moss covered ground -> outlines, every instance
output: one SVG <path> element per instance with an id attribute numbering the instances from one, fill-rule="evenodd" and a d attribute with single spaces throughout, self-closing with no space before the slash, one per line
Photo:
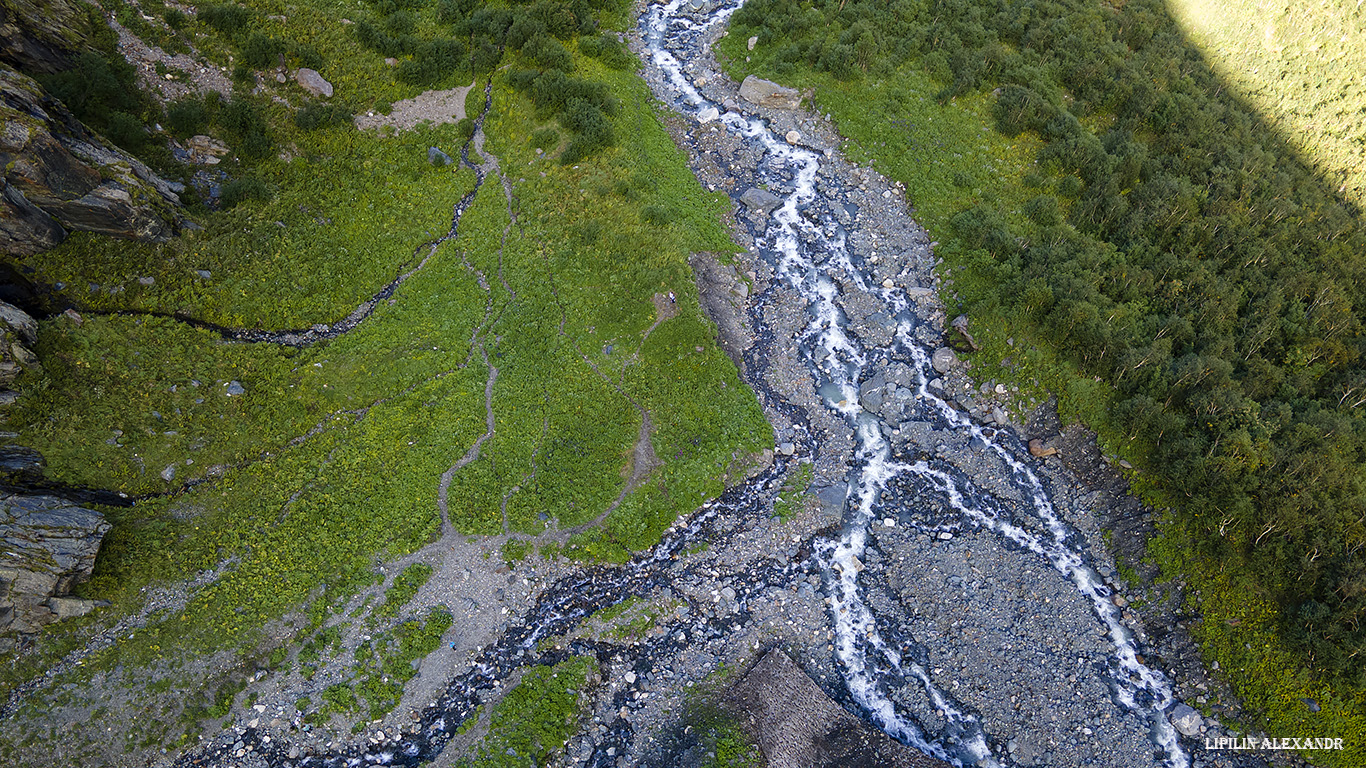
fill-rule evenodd
<path id="1" fill-rule="evenodd" d="M 456 125 L 426 125 L 393 136 L 365 133 L 343 124 L 305 132 L 281 104 L 251 95 L 279 150 L 259 159 L 228 157 L 229 170 L 265 183 L 268 197 L 194 215 L 203 228 L 160 246 L 82 237 L 18 264 L 41 283 L 63 284 L 54 299 L 89 308 L 80 323 L 59 315 L 40 324 L 45 376 L 26 379 L 9 427 L 45 456 L 50 479 L 138 496 L 135 506 L 104 510 L 114 524 L 84 595 L 114 603 L 91 617 L 52 627 L 40 653 L 4 664 L 0 693 L 7 693 L 114 622 L 138 613 L 150 589 L 201 578 L 181 605 L 153 613 L 32 695 L 0 731 L 0 756 L 15 765 L 50 764 L 49 723 L 70 723 L 60 748 L 74 763 L 98 765 L 181 744 L 222 717 L 256 666 L 311 676 L 321 663 L 352 665 L 356 682 L 303 703 L 319 719 L 376 715 L 392 707 L 406 677 L 395 672 L 434 646 L 450 615 L 408 616 L 402 608 L 428 574 L 406 572 L 372 608 L 381 631 L 363 652 L 338 647 L 334 614 L 358 591 L 378 584 L 377 563 L 415 551 L 440 536 L 439 481 L 485 430 L 485 389 L 496 367 L 491 403 L 496 427 L 475 460 L 454 473 L 447 497 L 451 523 L 459 535 L 537 534 L 592 522 L 624 493 L 644 410 L 658 464 L 604 521 L 561 550 L 571 558 L 617 560 L 651 544 L 674 519 L 721 490 L 720 477 L 734 458 L 771 445 L 771 432 L 700 310 L 687 258 L 691 252 L 734 250 L 721 220 L 729 201 L 701 189 L 662 126 L 650 93 L 635 74 L 578 54 L 571 42 L 575 76 L 603 83 L 619 105 L 612 120 L 618 143 L 570 165 L 535 150 L 556 123 L 495 73 L 485 133 L 514 190 L 511 208 L 496 175 L 480 188 L 453 238 L 355 329 L 330 341 L 301 348 L 225 342 L 217 333 L 147 312 L 169 313 L 233 328 L 285 329 L 335 322 L 425 255 L 427 245 L 450 227 L 453 205 L 475 186 L 473 172 L 428 164 L 430 145 L 455 156 L 466 134 Z M 341 104 L 358 112 L 416 95 L 425 88 L 398 83 L 379 54 L 362 47 L 340 18 L 364 12 L 346 4 L 312 3 L 305 7 L 264 2 L 248 8 L 266 31 L 314 48 Z M 225 62 L 234 45 L 196 20 L 176 34 Z M 652 295 L 674 292 L 679 315 L 657 325 Z M 102 730 L 143 722 L 137 743 L 101 739 Z M 292 82 L 274 89 L 296 107 L 304 100 Z M 620 8 L 599 13 L 601 23 L 625 23 Z M 419 32 L 435 24 L 430 6 L 417 14 Z M 472 115 L 484 106 L 480 88 L 467 102 Z M 469 84 L 467 69 L 438 85 Z"/>

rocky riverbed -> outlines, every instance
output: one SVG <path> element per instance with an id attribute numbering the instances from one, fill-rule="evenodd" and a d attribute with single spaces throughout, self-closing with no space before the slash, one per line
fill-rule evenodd
<path id="1" fill-rule="evenodd" d="M 734 6 L 675 2 L 641 8 L 641 32 L 633 39 L 656 95 L 679 112 L 669 123 L 704 184 L 733 197 L 737 238 L 748 250 L 727 264 L 703 253 L 694 260 L 703 300 L 719 329 L 721 342 L 758 393 L 777 435 L 777 449 L 766 465 L 669 530 L 660 544 L 621 566 L 577 567 L 563 560 L 528 560 L 510 569 L 494 556 L 497 544 L 450 535 L 393 567 L 422 560 L 435 570 L 410 607 L 447 606 L 458 619 L 393 712 L 354 737 L 302 724 L 293 704 L 301 691 L 291 678 L 261 675 L 250 683 L 251 705 L 234 712 L 232 725 L 189 753 L 163 758 L 178 765 L 456 765 L 471 746 L 460 726 L 501 699 L 527 669 L 576 656 L 593 656 L 599 669 L 580 693 L 584 725 L 565 746 L 566 766 L 691 765 L 702 759 L 680 720 L 699 688 L 718 684 L 779 648 L 846 711 L 940 761 L 958 765 L 1165 766 L 1250 764 L 1198 748 L 1202 738 L 1224 733 L 1180 702 L 1164 669 L 1156 668 L 1142 618 L 1130 605 L 1101 532 L 1109 502 L 1062 463 L 1073 445 L 1049 458 L 1032 457 L 1026 438 L 1055 436 L 1015 408 L 1010 388 L 971 380 L 969 364 L 946 352 L 931 239 L 914 223 L 898 186 L 841 158 L 837 133 L 820 116 L 790 107 L 795 95 L 768 88 L 776 107 L 751 102 L 718 69 L 708 50 Z"/>

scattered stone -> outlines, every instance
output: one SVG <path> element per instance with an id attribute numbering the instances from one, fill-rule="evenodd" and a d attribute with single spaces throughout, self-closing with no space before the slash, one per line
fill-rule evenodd
<path id="1" fill-rule="evenodd" d="M 965 314 L 961 314 L 953 320 L 951 326 L 969 346 L 974 352 L 980 349 L 979 345 L 968 331 L 969 319 Z"/>
<path id="2" fill-rule="evenodd" d="M 145 277 L 138 277 L 138 283 L 143 286 L 150 286 L 154 285 L 155 281 L 154 277 L 149 276 Z"/>
<path id="3" fill-rule="evenodd" d="M 785 135 L 785 140 L 790 144 L 796 144 L 800 142 L 802 137 L 800 132 L 794 130 L 790 130 Z"/>
<path id="4" fill-rule="evenodd" d="M 779 452 L 785 455 L 790 456 L 795 453 L 795 445 L 791 442 L 782 442 L 779 447 Z"/>
<path id="5" fill-rule="evenodd" d="M 83 324 L 83 317 L 73 309 L 67 309 L 61 315 L 66 318 L 78 326 Z"/>
<path id="6" fill-rule="evenodd" d="M 160 477 L 165 481 L 169 482 L 173 480 L 176 474 L 176 465 L 174 464 L 169 465 L 160 472 Z"/>
<path id="7" fill-rule="evenodd" d="M 756 187 L 748 190 L 742 194 L 740 200 L 751 209 L 758 210 L 767 215 L 781 204 L 781 199 L 771 192 Z"/>
<path id="8" fill-rule="evenodd" d="M 295 81 L 306 91 L 316 97 L 330 98 L 333 94 L 333 86 L 315 70 L 308 68 L 299 68 L 295 74 Z"/>
<path id="9" fill-rule="evenodd" d="M 1309 698 L 1301 698 L 1301 700 L 1306 706 L 1310 712 L 1317 713 L 1321 711 L 1321 707 L 1315 699 Z"/>
<path id="10" fill-rule="evenodd" d="M 1200 731 L 1203 721 L 1199 713 L 1188 705 L 1184 703 L 1179 703 L 1172 710 L 1169 718 L 1173 727 L 1184 736 L 1191 737 L 1197 735 Z"/>
<path id="11" fill-rule="evenodd" d="M 932 356 L 932 365 L 937 372 L 942 374 L 948 372 L 957 362 L 957 355 L 951 348 L 944 347 L 936 350 Z"/>
<path id="12" fill-rule="evenodd" d="M 1050 444 L 1038 438 L 1029 441 L 1028 446 L 1030 452 L 1034 457 L 1041 458 L 1057 455 L 1059 452 L 1057 448 Z"/>
<path id="13" fill-rule="evenodd" d="M 201 134 L 193 136 L 185 142 L 185 148 L 188 152 L 190 162 L 202 165 L 215 165 L 221 162 L 221 158 L 231 152 L 227 144 L 210 136 Z"/>
<path id="14" fill-rule="evenodd" d="M 232 380 L 227 384 L 225 392 L 227 396 L 240 396 L 246 393 L 244 386 L 238 380 Z"/>
<path id="15" fill-rule="evenodd" d="M 720 114 L 718 108 L 709 106 L 699 111 L 697 118 L 699 123 L 706 124 L 714 121 L 718 119 Z"/>
<path id="16" fill-rule="evenodd" d="M 993 422 L 1004 427 L 1008 422 L 1008 417 L 1004 410 L 998 406 L 992 408 L 991 414 Z"/>
<path id="17" fill-rule="evenodd" d="M 739 90 L 740 97 L 756 105 L 773 109 L 792 110 L 799 106 L 801 98 L 799 91 L 750 75 L 743 81 Z"/>
<path id="18" fill-rule="evenodd" d="M 82 616 L 88 614 L 96 608 L 109 603 L 87 599 L 70 597 L 54 597 L 49 599 L 47 604 L 57 620 Z"/>
<path id="19" fill-rule="evenodd" d="M 757 44 L 758 40 L 758 36 L 751 36 L 747 42 L 747 50 L 752 51 L 754 50 Z"/>

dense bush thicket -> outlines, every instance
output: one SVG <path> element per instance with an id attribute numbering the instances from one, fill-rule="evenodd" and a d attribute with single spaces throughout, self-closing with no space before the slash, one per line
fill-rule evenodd
<path id="1" fill-rule="evenodd" d="M 843 79 L 888 73 L 910 60 L 946 81 L 942 99 L 980 89 L 996 90 L 995 120 L 1003 133 L 1041 136 L 1040 171 L 1025 179 L 1039 194 L 1025 209 L 1033 228 L 1012 232 L 994 211 L 976 207 L 959 213 L 952 226 L 1000 282 L 997 308 L 1028 319 L 1087 374 L 1103 378 L 1117 390 L 1111 419 L 1146 452 L 1145 466 L 1211 555 L 1255 578 L 1283 607 L 1284 633 L 1315 664 L 1358 686 L 1366 685 L 1366 557 L 1366 374 L 1362 318 L 1366 303 L 1366 235 L 1359 215 L 1223 88 L 1169 19 L 1161 0 L 1108 4 L 1063 0 L 820 0 L 798 4 L 776 0 L 750 0 L 733 18 L 738 32 L 777 48 L 778 68 L 813 67 Z"/>
<path id="2" fill-rule="evenodd" d="M 614 6 L 614 0 L 560 2 L 556 0 L 540 0 L 507 8 L 481 7 L 477 0 L 437 0 L 433 19 L 451 35 L 422 38 L 420 14 L 427 5 L 426 0 L 373 0 L 376 17 L 356 22 L 356 34 L 362 45 L 378 53 L 400 59 L 395 75 L 400 82 L 428 87 L 495 70 L 508 50 L 516 53 L 520 66 L 509 75 L 512 86 L 528 95 L 545 117 L 554 117 L 573 136 L 560 160 L 574 163 L 615 142 L 609 118 L 615 109 L 604 85 L 571 77 L 575 62 L 567 44 L 577 43 L 581 51 L 616 69 L 628 68 L 633 60 L 616 39 L 598 34 L 594 13 Z"/>
<path id="3" fill-rule="evenodd" d="M 118 55 L 107 56 L 93 51 L 86 51 L 77 56 L 71 69 L 37 78 L 50 94 L 63 102 L 79 120 L 130 152 L 139 152 L 147 141 L 148 135 L 140 116 L 149 109 L 150 102 L 137 87 L 135 67 Z"/>

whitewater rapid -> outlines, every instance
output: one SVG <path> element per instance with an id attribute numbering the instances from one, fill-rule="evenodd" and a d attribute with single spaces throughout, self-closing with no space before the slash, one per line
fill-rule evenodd
<path id="1" fill-rule="evenodd" d="M 978 426 L 930 390 L 930 355 L 912 336 L 918 320 L 905 289 L 878 283 L 850 252 L 846 233 L 802 213 L 815 202 L 821 155 L 780 138 L 763 120 L 709 101 L 688 76 L 686 63 L 705 58 L 709 42 L 744 0 L 716 3 L 675 0 L 647 8 L 641 27 L 649 60 L 671 92 L 656 95 L 692 120 L 719 125 L 763 149 L 761 168 L 770 189 L 788 189 L 755 244 L 782 283 L 805 299 L 811 319 L 800 341 L 804 359 L 827 407 L 852 428 L 855 445 L 841 536 L 821 549 L 837 659 L 850 695 L 882 729 L 902 742 L 957 765 L 1000 766 L 1006 758 L 995 754 L 981 722 L 934 683 L 928 670 L 885 640 L 877 618 L 865 601 L 859 578 L 873 521 L 912 510 L 885 510 L 880 498 L 893 479 L 906 475 L 959 513 L 949 529 L 964 525 L 991 532 L 1046 562 L 1088 599 L 1114 647 L 1111 662 L 1114 694 L 1119 704 L 1148 718 L 1154 742 L 1172 768 L 1186 768 L 1190 762 L 1165 714 L 1176 702 L 1168 678 L 1140 661 L 1137 639 L 1123 624 L 1110 589 L 1089 565 L 1074 533 L 1059 517 L 1042 483 L 1023 456 L 1019 442 Z M 1030 525 L 1020 525 L 991 495 L 969 487 L 971 480 L 943 461 L 897 461 L 879 418 L 860 405 L 859 386 L 875 369 L 894 362 L 906 363 L 914 373 L 914 381 L 896 382 L 913 388 L 919 414 L 949 428 L 968 431 L 1011 470 L 1008 480 L 1029 500 Z M 868 351 L 850 332 L 838 304 L 839 281 L 879 298 L 886 314 L 897 322 L 892 347 Z M 888 691 L 905 684 L 919 685 L 947 724 L 942 735 L 932 738 L 894 702 Z M 945 528 L 943 522 L 924 525 L 929 531 Z"/>

